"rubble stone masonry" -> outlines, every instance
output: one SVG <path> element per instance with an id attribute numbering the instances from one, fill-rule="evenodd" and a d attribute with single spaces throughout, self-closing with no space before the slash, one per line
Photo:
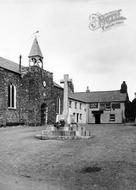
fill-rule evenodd
<path id="1" fill-rule="evenodd" d="M 36 66 L 32 66 L 31 68 L 26 68 L 24 72 L 21 74 L 12 72 L 3 68 L 0 68 L 0 125 L 9 125 L 22 123 L 30 125 L 41 125 L 41 119 L 42 115 L 41 110 L 42 105 L 46 105 L 46 113 L 44 111 L 43 114 L 46 114 L 47 123 L 50 124 L 55 122 L 56 118 L 57 103 L 57 99 L 60 98 L 60 109 L 62 113 L 63 97 L 63 89 L 56 86 L 54 86 L 53 78 L 53 74 L 52 73 L 42 69 L 40 67 Z M 12 83 L 16 88 L 16 108 L 8 108 L 8 84 L 9 84 Z M 43 82 L 44 80 L 46 84 L 44 87 Z"/>

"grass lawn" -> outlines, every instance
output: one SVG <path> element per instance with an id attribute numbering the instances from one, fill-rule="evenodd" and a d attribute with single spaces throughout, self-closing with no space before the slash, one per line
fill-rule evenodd
<path id="1" fill-rule="evenodd" d="M 0 190 L 34 190 L 32 189 L 41 190 L 57 190 L 99 190 L 136 190 L 136 126 L 110 125 L 88 125 L 87 127 L 92 133 L 94 137 L 87 140 L 39 140 L 34 137 L 38 132 L 39 134 L 44 127 L 9 127 L 0 129 Z"/>

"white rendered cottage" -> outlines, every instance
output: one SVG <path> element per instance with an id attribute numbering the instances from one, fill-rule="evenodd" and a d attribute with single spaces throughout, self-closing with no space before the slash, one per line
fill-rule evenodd
<path id="1" fill-rule="evenodd" d="M 63 119 L 69 124 L 74 122 L 75 123 L 83 123 L 81 124 L 92 123 L 96 124 L 105 123 L 121 123 L 125 122 L 125 105 L 128 100 L 129 100 L 127 90 L 127 86 L 124 80 L 122 84 L 120 90 L 108 91 L 100 91 L 92 92 L 88 89 L 84 92 L 74 92 L 74 87 L 72 81 L 66 73 L 63 80 L 61 80 L 61 83 L 64 83 L 63 113 L 61 115 L 57 115 L 57 121 L 61 119 Z"/>
<path id="2" fill-rule="evenodd" d="M 98 124 L 103 123 L 123 123 L 125 120 L 125 103 L 128 99 L 128 96 L 126 92 L 122 94 L 121 90 L 117 90 L 115 91 L 107 91 L 87 92 L 81 92 L 73 93 L 69 94 L 69 118 L 70 118 L 75 121 L 73 122 L 80 123 L 94 123 Z"/>

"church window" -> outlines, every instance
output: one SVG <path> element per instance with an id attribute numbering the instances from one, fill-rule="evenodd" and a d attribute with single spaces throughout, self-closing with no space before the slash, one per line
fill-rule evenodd
<path id="1" fill-rule="evenodd" d="M 8 108 L 14 108 L 15 110 L 16 106 L 16 88 L 13 84 L 9 84 L 8 87 Z"/>

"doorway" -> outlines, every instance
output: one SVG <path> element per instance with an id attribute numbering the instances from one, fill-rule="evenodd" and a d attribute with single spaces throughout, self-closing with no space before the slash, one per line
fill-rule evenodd
<path id="1" fill-rule="evenodd" d="M 77 113 L 77 124 L 79 120 L 79 113 Z"/>
<path id="2" fill-rule="evenodd" d="M 41 106 L 41 125 L 43 125 L 47 124 L 48 116 L 48 108 L 46 103 L 43 103 Z"/>
<path id="3" fill-rule="evenodd" d="M 101 122 L 101 114 L 104 112 L 102 111 L 92 111 L 93 114 L 95 118 L 95 124 L 100 124 Z"/>
<path id="4" fill-rule="evenodd" d="M 100 114 L 94 114 L 95 120 L 95 124 L 100 124 Z"/>

